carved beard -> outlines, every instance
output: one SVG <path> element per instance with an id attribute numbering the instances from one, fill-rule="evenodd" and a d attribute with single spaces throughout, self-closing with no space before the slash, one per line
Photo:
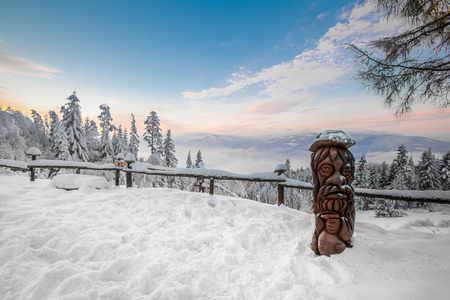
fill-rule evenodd
<path id="1" fill-rule="evenodd" d="M 337 213 L 341 216 L 344 216 L 349 213 L 352 206 L 354 195 L 353 189 L 348 185 L 343 185 L 339 186 L 333 185 L 328 185 L 320 187 L 317 197 L 318 203 L 317 207 L 319 208 L 320 212 L 333 211 Z"/>

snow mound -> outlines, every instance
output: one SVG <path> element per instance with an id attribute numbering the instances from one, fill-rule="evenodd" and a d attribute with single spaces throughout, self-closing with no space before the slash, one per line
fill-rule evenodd
<path id="1" fill-rule="evenodd" d="M 329 257 L 315 255 L 310 246 L 314 223 L 313 215 L 289 209 L 243 199 L 187 192 L 171 189 L 142 189 L 111 186 L 108 190 L 67 191 L 47 187 L 49 180 L 30 181 L 26 176 L 0 176 L 0 213 L 0 298 L 7 299 L 326 299 L 447 299 L 450 292 L 450 234 L 429 234 L 408 229 L 386 230 L 376 225 L 357 222 L 353 242 L 355 247 L 346 249 L 342 254 Z"/>
<path id="2" fill-rule="evenodd" d="M 52 180 L 52 184 L 58 189 L 73 190 L 79 189 L 83 187 L 84 188 L 106 189 L 110 187 L 110 185 L 107 180 L 103 177 L 87 175 L 75 174 L 63 174 L 55 176 Z"/>

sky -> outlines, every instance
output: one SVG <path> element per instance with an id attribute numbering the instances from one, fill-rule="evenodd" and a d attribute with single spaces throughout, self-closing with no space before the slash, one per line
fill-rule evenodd
<path id="1" fill-rule="evenodd" d="M 385 21 L 370 5 L 362 6 L 352 1 L 70 1 L 13 1 L 5 0 L 0 2 L 0 106 L 19 109 L 28 114 L 32 108 L 44 115 L 51 110 L 58 112 L 75 89 L 81 102 L 83 116 L 96 120 L 102 103 L 110 106 L 114 124 L 129 128 L 132 112 L 136 117 L 139 134 L 143 133 L 144 121 L 151 111 L 157 111 L 164 133 L 170 128 L 174 136 L 189 132 L 197 132 L 249 136 L 294 134 L 306 131 L 319 132 L 328 129 L 388 132 L 422 136 L 450 141 L 450 111 L 423 104 L 414 107 L 414 113 L 402 119 L 396 119 L 391 110 L 384 106 L 381 98 L 364 90 L 359 82 L 354 80 L 355 68 L 351 54 L 345 48 L 346 42 L 360 45 L 381 36 L 393 35 L 404 27 L 398 20 Z"/>

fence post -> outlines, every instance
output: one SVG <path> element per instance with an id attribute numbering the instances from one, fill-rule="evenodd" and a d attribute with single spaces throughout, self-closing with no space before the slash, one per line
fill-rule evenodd
<path id="1" fill-rule="evenodd" d="M 120 172 L 120 170 L 116 170 L 115 182 L 115 186 L 119 186 Z"/>
<path id="2" fill-rule="evenodd" d="M 213 195 L 214 193 L 214 178 L 210 178 L 210 195 Z"/>
<path id="3" fill-rule="evenodd" d="M 198 179 L 199 194 L 200 193 L 204 192 L 203 191 L 202 183 L 202 179 Z"/>
<path id="4" fill-rule="evenodd" d="M 278 206 L 283 205 L 285 200 L 284 187 L 279 182 L 277 186 L 278 192 Z M 284 164 L 278 164 L 275 168 L 274 172 L 278 174 L 278 176 L 281 176 L 283 173 L 287 171 L 286 165 Z"/>
<path id="5" fill-rule="evenodd" d="M 125 166 L 129 169 L 131 169 L 131 164 L 135 162 L 136 160 L 135 156 L 131 153 L 128 153 L 124 160 L 124 161 L 127 165 Z M 126 184 L 127 188 L 131 188 L 132 186 L 132 173 L 130 172 L 126 172 Z"/>
<path id="6" fill-rule="evenodd" d="M 33 181 L 34 183 L 35 179 L 35 168 L 30 168 L 31 173 L 30 174 L 30 181 Z"/>
<path id="7" fill-rule="evenodd" d="M 36 147 L 32 147 L 28 149 L 26 153 L 29 156 L 31 156 L 31 160 L 34 161 L 36 160 L 37 156 L 39 156 L 41 155 L 41 151 L 37 148 Z M 30 179 L 31 181 L 35 181 L 35 168 L 31 167 L 30 170 Z"/>
<path id="8" fill-rule="evenodd" d="M 284 187 L 283 185 L 279 183 L 277 187 L 278 187 L 278 206 L 282 205 L 282 204 L 284 205 L 285 196 L 284 193 Z"/>
<path id="9" fill-rule="evenodd" d="M 131 188 L 132 186 L 132 173 L 130 172 L 126 172 L 126 182 L 127 188 Z"/>

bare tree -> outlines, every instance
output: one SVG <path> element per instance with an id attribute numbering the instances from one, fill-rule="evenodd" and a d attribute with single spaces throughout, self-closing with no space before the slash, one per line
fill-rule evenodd
<path id="1" fill-rule="evenodd" d="M 430 102 L 441 108 L 447 108 L 450 104 L 449 96 L 450 86 L 450 5 L 448 1 L 440 0 L 407 0 L 403 1 L 391 0 L 366 0 L 374 2 L 380 13 L 384 13 L 387 18 L 397 17 L 402 19 L 408 27 L 406 31 L 394 36 L 381 38 L 368 43 L 365 50 L 352 44 L 347 45 L 347 49 L 355 54 L 354 60 L 357 66 L 357 77 L 367 88 L 384 97 L 384 102 L 390 108 L 395 108 L 395 116 L 402 116 L 412 111 L 412 106 L 418 102 Z"/>

